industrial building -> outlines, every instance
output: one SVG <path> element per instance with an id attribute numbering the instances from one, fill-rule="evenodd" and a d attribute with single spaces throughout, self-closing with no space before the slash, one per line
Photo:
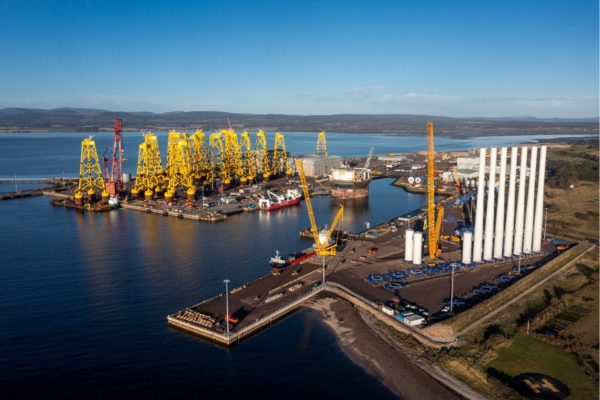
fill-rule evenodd
<path id="1" fill-rule="evenodd" d="M 381 161 L 400 162 L 406 161 L 407 157 L 403 155 L 390 154 L 388 155 L 384 155 L 378 156 L 378 160 Z"/>
<path id="2" fill-rule="evenodd" d="M 338 156 L 323 156 L 311 154 L 312 155 L 308 155 L 300 157 L 300 160 L 302 160 L 303 168 L 306 176 L 311 177 L 316 177 L 325 175 L 330 173 L 333 168 L 339 168 L 342 164 L 342 158 Z"/>

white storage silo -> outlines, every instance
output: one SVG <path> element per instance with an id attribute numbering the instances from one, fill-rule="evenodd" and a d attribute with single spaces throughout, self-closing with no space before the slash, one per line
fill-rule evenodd
<path id="1" fill-rule="evenodd" d="M 533 252 L 541 252 L 542 230 L 543 221 L 544 193 L 545 177 L 546 155 L 547 147 L 542 145 L 540 153 L 539 172 L 538 181 L 537 194 L 534 218 L 534 227 L 532 249 Z"/>
<path id="2" fill-rule="evenodd" d="M 525 218 L 524 238 L 523 245 L 523 252 L 527 254 L 532 252 L 533 223 L 534 213 L 534 201 L 536 172 L 537 156 L 537 147 L 532 147 L 531 155 L 529 179 L 526 211 Z"/>
<path id="3" fill-rule="evenodd" d="M 498 197 L 496 210 L 495 231 L 495 236 L 493 257 L 496 259 L 501 259 L 502 255 L 504 234 L 504 219 L 505 213 L 504 206 L 506 181 L 505 183 L 506 171 L 507 149 L 506 147 L 501 148 L 500 167 Z"/>
<path id="4" fill-rule="evenodd" d="M 410 184 L 414 184 L 415 180 L 415 177 L 413 176 L 409 176 L 408 179 L 408 183 Z"/>
<path id="5" fill-rule="evenodd" d="M 497 148 L 492 148 L 491 150 L 489 172 L 489 187 L 487 199 L 487 206 L 485 226 L 485 239 L 484 244 L 483 259 L 490 262 L 493 258 L 494 221 L 495 199 L 495 178 L 497 154 Z"/>
<path id="6" fill-rule="evenodd" d="M 413 250 L 414 246 L 413 242 L 414 238 L 414 230 L 412 229 L 407 229 L 405 233 L 405 255 L 404 259 L 407 261 L 412 261 L 413 259 Z"/>
<path id="7" fill-rule="evenodd" d="M 422 259 L 423 234 L 422 232 L 418 231 L 414 233 L 413 240 L 413 264 L 417 265 L 421 265 Z"/>
<path id="8" fill-rule="evenodd" d="M 514 146 L 511 150 L 511 163 L 509 183 L 509 189 L 507 203 L 507 209 L 505 229 L 504 250 L 504 257 L 511 257 L 513 253 L 512 251 L 514 231 L 515 215 L 514 216 L 515 204 L 515 190 L 516 176 L 518 153 L 518 148 Z"/>
<path id="9" fill-rule="evenodd" d="M 484 192 L 485 190 L 485 172 L 486 148 L 481 148 L 480 151 L 479 174 L 475 220 L 475 229 L 473 247 L 473 254 L 472 258 L 474 262 L 482 262 L 483 233 L 484 204 L 485 198 Z"/>
<path id="10" fill-rule="evenodd" d="M 518 191 L 517 207 L 515 221 L 514 247 L 513 254 L 518 255 L 522 254 L 524 218 L 525 200 L 525 191 L 527 175 L 527 147 L 521 147 L 521 156 Z"/>
<path id="11" fill-rule="evenodd" d="M 471 264 L 472 241 L 473 235 L 470 231 L 466 230 L 463 234 L 462 260 L 463 265 L 464 264 Z"/>

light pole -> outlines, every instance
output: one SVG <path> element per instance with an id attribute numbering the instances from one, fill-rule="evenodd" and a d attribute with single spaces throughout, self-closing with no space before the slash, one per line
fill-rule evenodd
<path id="1" fill-rule="evenodd" d="M 456 266 L 452 265 L 451 283 L 451 293 L 450 306 L 450 310 L 451 314 L 453 310 L 453 291 L 454 277 L 454 273 L 455 267 Z"/>
<path id="2" fill-rule="evenodd" d="M 547 213 L 548 209 L 546 206 L 545 211 L 545 215 L 544 228 L 544 232 L 543 239 L 545 242 L 546 238 L 546 234 L 547 220 Z"/>
<path id="3" fill-rule="evenodd" d="M 227 335 L 229 338 L 229 320 L 228 301 L 228 283 L 231 281 L 227 279 L 223 281 L 226 285 L 226 317 Z"/>
<path id="4" fill-rule="evenodd" d="M 325 270 L 326 266 L 325 261 L 325 255 L 323 255 L 323 267 L 322 265 L 323 275 L 322 283 L 324 286 L 325 282 Z"/>
<path id="5" fill-rule="evenodd" d="M 518 272 L 519 277 L 521 274 L 521 254 L 519 254 Z"/>

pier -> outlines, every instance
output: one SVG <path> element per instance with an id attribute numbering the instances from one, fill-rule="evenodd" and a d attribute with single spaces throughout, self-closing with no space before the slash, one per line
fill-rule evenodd
<path id="1" fill-rule="evenodd" d="M 43 189 L 29 189 L 31 190 L 12 191 L 14 192 L 2 193 L 0 195 L 0 200 L 4 200 L 22 198 L 37 196 L 39 196 L 43 195 Z"/>

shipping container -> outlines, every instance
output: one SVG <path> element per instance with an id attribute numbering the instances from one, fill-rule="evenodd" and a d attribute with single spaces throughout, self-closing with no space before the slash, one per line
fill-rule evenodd
<path id="1" fill-rule="evenodd" d="M 411 315 L 409 316 L 404 318 L 404 322 L 409 325 L 412 326 L 417 326 L 422 324 L 425 320 L 422 316 L 416 315 Z"/>
<path id="2" fill-rule="evenodd" d="M 381 308 L 383 312 L 389 315 L 393 316 L 394 314 L 394 310 L 388 307 L 384 306 L 381 307 Z"/>

